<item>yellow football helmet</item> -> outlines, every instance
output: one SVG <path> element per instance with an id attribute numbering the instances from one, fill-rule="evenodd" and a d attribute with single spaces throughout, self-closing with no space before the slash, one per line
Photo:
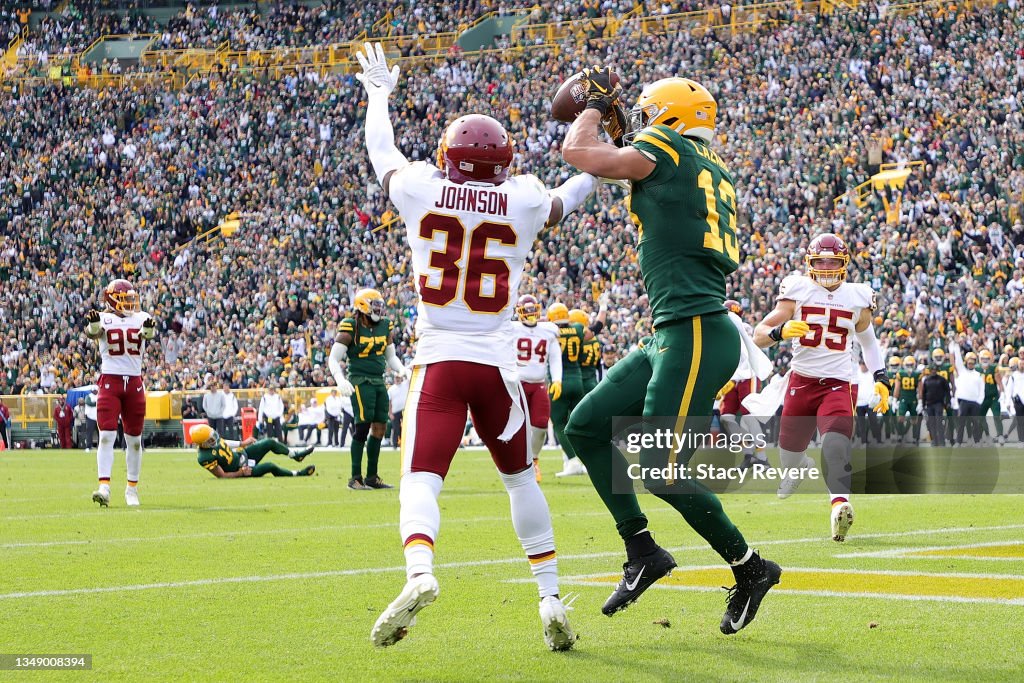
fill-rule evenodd
<path id="1" fill-rule="evenodd" d="M 916 358 L 913 356 L 907 356 L 903 359 L 902 364 L 904 369 L 910 371 L 914 370 L 916 368 L 917 364 Z"/>
<path id="2" fill-rule="evenodd" d="M 1009 364 L 1008 366 L 1011 371 L 1015 371 L 1019 369 L 1021 364 L 1021 359 L 1017 357 L 1013 357 L 1009 359 Z"/>
<path id="3" fill-rule="evenodd" d="M 548 321 L 556 323 L 561 322 L 565 322 L 569 320 L 569 311 L 566 305 L 557 302 L 549 305 L 547 309 L 546 314 Z"/>
<path id="4" fill-rule="evenodd" d="M 687 78 L 673 77 L 659 80 L 644 87 L 639 98 L 630 113 L 630 134 L 626 136 L 628 143 L 636 133 L 649 126 L 657 124 L 664 125 L 674 129 L 681 135 L 696 137 L 710 143 L 714 135 L 717 113 L 717 102 L 708 90 L 700 84 Z"/>
<path id="5" fill-rule="evenodd" d="M 215 446 L 219 437 L 216 431 L 208 424 L 196 424 L 191 427 L 189 431 L 189 436 L 193 443 L 201 447 L 211 448 Z"/>
<path id="6" fill-rule="evenodd" d="M 899 356 L 894 355 L 889 359 L 888 363 L 890 370 L 898 370 L 901 365 L 901 360 Z"/>
<path id="7" fill-rule="evenodd" d="M 976 353 L 972 352 L 969 352 L 964 355 L 964 364 L 968 366 L 968 368 L 973 368 L 978 361 L 978 357 Z"/>
<path id="8" fill-rule="evenodd" d="M 354 307 L 361 313 L 367 316 L 374 322 L 378 322 L 382 319 L 385 308 L 385 303 L 383 298 L 379 291 L 368 287 L 357 292 L 354 298 Z"/>
<path id="9" fill-rule="evenodd" d="M 589 319 L 586 313 L 580 309 L 571 309 L 568 314 L 568 318 L 570 322 L 577 323 L 587 326 L 589 325 Z"/>
<path id="10" fill-rule="evenodd" d="M 943 349 L 939 348 L 932 349 L 931 355 L 932 361 L 938 364 L 945 362 L 945 353 Z"/>
<path id="11" fill-rule="evenodd" d="M 994 357 L 991 351 L 987 349 L 983 349 L 978 355 L 978 357 L 982 365 L 987 366 L 992 364 Z"/>

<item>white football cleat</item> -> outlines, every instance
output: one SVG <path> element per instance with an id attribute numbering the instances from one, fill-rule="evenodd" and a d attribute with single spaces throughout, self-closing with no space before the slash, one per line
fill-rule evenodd
<path id="1" fill-rule="evenodd" d="M 785 499 L 794 494 L 802 481 L 802 478 L 794 478 L 786 477 L 781 480 L 777 490 L 778 498 Z M 815 463 L 811 457 L 805 455 L 799 466 L 800 469 L 805 471 L 814 467 Z"/>
<path id="2" fill-rule="evenodd" d="M 140 506 L 140 501 L 138 496 L 137 487 L 126 487 L 125 494 L 125 501 L 128 506 Z"/>
<path id="3" fill-rule="evenodd" d="M 408 580 L 401 593 L 384 611 L 377 620 L 371 632 L 371 639 L 376 647 L 386 647 L 396 643 L 408 634 L 408 627 L 414 625 L 416 614 L 425 607 L 433 603 L 439 593 L 439 584 L 432 574 L 423 574 Z"/>
<path id="4" fill-rule="evenodd" d="M 854 519 L 854 515 L 852 505 L 848 502 L 842 502 L 832 506 L 831 517 L 831 524 L 832 540 L 839 542 L 844 542 L 849 530 L 853 523 Z"/>
<path id="5" fill-rule="evenodd" d="M 576 641 L 576 636 L 568 622 L 567 611 L 572 608 L 566 606 L 557 596 L 547 596 L 540 601 L 539 611 L 544 631 L 544 639 L 548 647 L 553 651 L 565 651 L 571 649 Z"/>
<path id="6" fill-rule="evenodd" d="M 97 503 L 102 507 L 108 507 L 110 496 L 109 486 L 105 486 L 101 485 L 97 491 L 92 494 L 92 500 Z"/>
<path id="7" fill-rule="evenodd" d="M 561 472 L 556 473 L 555 477 L 575 476 L 588 474 L 586 468 L 577 456 L 576 458 L 571 458 L 567 461 L 565 463 Z"/>

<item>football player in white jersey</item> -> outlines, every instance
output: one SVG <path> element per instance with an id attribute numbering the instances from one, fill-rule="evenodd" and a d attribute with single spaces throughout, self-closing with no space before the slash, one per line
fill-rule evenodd
<path id="1" fill-rule="evenodd" d="M 513 321 L 514 337 L 520 382 L 526 398 L 530 424 L 530 444 L 536 480 L 541 482 L 541 472 L 537 461 L 547 436 L 547 428 L 551 412 L 549 393 L 556 401 L 562 390 L 562 361 L 559 343 L 559 329 L 554 323 L 540 320 L 541 310 L 539 302 L 533 295 L 525 294 L 519 298 L 516 308 L 517 320 Z M 550 388 L 546 381 L 549 373 L 551 380 Z"/>
<path id="2" fill-rule="evenodd" d="M 763 433 L 756 417 L 752 416 L 742 402 L 749 395 L 758 391 L 758 379 L 752 366 L 750 355 L 745 346 L 741 343 L 739 363 L 729 382 L 719 392 L 720 402 L 719 407 L 722 430 L 730 437 L 735 434 L 744 437 L 744 456 L 741 467 L 746 469 L 755 464 L 767 465 L 767 459 L 763 448 L 755 448 L 753 444 L 759 443 L 758 437 Z M 737 300 L 726 300 L 723 305 L 731 313 L 739 317 L 742 312 L 742 307 Z M 740 319 L 739 323 L 749 337 L 753 337 L 753 330 L 750 325 Z"/>
<path id="3" fill-rule="evenodd" d="M 99 486 L 91 498 L 102 507 L 109 506 L 110 492 L 109 486 L 119 417 L 122 424 L 126 443 L 127 484 L 125 494 L 126 505 L 139 506 L 137 488 L 142 460 L 142 437 L 146 408 L 146 400 L 142 377 L 142 368 L 146 341 L 155 338 L 156 321 L 140 308 L 139 295 L 129 281 L 115 278 L 104 290 L 102 296 L 105 306 L 103 312 L 92 310 L 87 315 L 86 336 L 98 341 L 101 360 L 97 406 L 97 423 L 99 430 L 97 457 Z"/>
<path id="4" fill-rule="evenodd" d="M 417 345 L 403 425 L 400 531 L 407 565 L 407 583 L 399 595 L 380 615 L 370 634 L 375 646 L 390 646 L 403 638 L 417 613 L 436 599 L 440 590 L 433 574 L 434 544 L 441 523 L 437 497 L 463 434 L 467 407 L 478 433 L 490 451 L 509 496 L 512 521 L 538 585 L 545 643 L 553 650 L 568 650 L 576 641 L 559 594 L 554 538 L 547 502 L 536 481 L 527 443 L 526 403 L 519 382 L 511 316 L 526 258 L 538 233 L 581 205 L 597 186 L 598 178 L 579 173 L 551 192 L 533 175 L 509 176 L 513 154 L 512 141 L 500 123 L 485 115 L 466 115 L 449 124 L 440 142 L 436 165 L 423 162 L 410 163 L 396 147 L 386 101 L 397 83 L 398 67 L 388 70 L 382 47 L 377 44 L 356 55 L 364 71 L 356 75 L 367 90 L 366 145 L 374 172 L 405 223 L 420 304 L 416 327 Z"/>
<path id="5" fill-rule="evenodd" d="M 814 463 L 804 452 L 816 428 L 822 435 L 822 457 L 828 466 L 827 480 L 832 506 L 830 518 L 833 541 L 844 541 L 853 521 L 853 509 L 849 500 L 851 477 L 849 470 L 856 399 L 850 339 L 856 336 L 868 369 L 873 375 L 880 400 L 877 411 L 886 412 L 891 389 L 871 320 L 875 294 L 867 284 L 846 282 L 849 250 L 844 241 L 834 234 L 820 234 L 811 241 L 805 259 L 808 275 L 790 275 L 781 282 L 776 308 L 755 328 L 754 341 L 765 349 L 784 339 L 793 340 L 793 353 L 787 391 L 784 400 L 779 442 L 782 466 L 788 468 L 809 468 Z M 787 478 L 780 483 L 779 496 L 785 498 L 796 490 L 800 478 Z"/>

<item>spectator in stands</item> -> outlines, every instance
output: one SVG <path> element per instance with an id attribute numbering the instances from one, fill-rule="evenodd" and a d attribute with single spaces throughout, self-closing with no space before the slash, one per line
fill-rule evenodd
<path id="1" fill-rule="evenodd" d="M 215 377 L 208 382 L 208 389 L 202 400 L 203 410 L 210 425 L 218 434 L 224 434 L 224 417 L 226 410 L 226 404 L 227 398 L 225 393 L 221 389 L 220 383 Z"/>

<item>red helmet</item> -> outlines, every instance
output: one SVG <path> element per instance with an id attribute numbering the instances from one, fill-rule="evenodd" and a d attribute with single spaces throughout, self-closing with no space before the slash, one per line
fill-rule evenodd
<path id="1" fill-rule="evenodd" d="M 536 325 L 540 318 L 541 312 L 538 300 L 532 295 L 527 294 L 519 297 L 515 311 L 518 316 L 520 321 L 525 325 L 531 327 Z"/>
<path id="2" fill-rule="evenodd" d="M 103 291 L 103 299 L 106 305 L 115 312 L 122 313 L 128 313 L 140 311 L 140 305 L 138 293 L 130 282 L 124 279 L 119 278 L 112 281 Z"/>
<path id="3" fill-rule="evenodd" d="M 513 158 L 513 146 L 511 138 L 498 121 L 486 115 L 472 114 L 460 118 L 449 124 L 439 143 L 437 163 L 450 181 L 460 183 L 473 181 L 497 184 L 504 182 Z"/>
<path id="4" fill-rule="evenodd" d="M 738 315 L 742 313 L 742 308 L 741 304 L 737 300 L 729 299 L 725 300 L 723 304 L 727 311 L 733 312 Z"/>
<path id="5" fill-rule="evenodd" d="M 850 252 L 844 241 L 836 235 L 826 233 L 816 236 L 809 245 L 805 259 L 809 276 L 825 288 L 835 287 L 847 278 L 847 266 L 850 260 Z M 815 261 L 821 259 L 837 259 L 842 262 L 838 268 L 820 269 L 815 267 Z"/>

